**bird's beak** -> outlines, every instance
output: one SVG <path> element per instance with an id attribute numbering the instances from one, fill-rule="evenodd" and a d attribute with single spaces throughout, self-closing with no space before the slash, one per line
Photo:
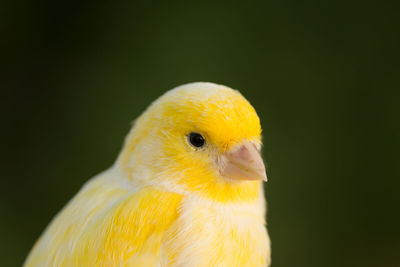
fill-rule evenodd
<path id="1" fill-rule="evenodd" d="M 223 160 L 219 160 L 218 166 L 220 171 L 220 174 L 225 177 L 237 180 L 262 180 L 267 181 L 267 178 L 264 164 L 261 156 L 255 145 L 248 141 L 245 142 L 229 151 L 223 156 Z"/>

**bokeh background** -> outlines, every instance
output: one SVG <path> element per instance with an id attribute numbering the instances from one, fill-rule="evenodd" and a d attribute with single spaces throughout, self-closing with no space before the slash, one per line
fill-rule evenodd
<path id="1" fill-rule="evenodd" d="M 210 81 L 227 85 L 240 90 L 256 108 L 262 121 L 269 180 L 265 187 L 269 205 L 268 222 L 272 243 L 273 267 L 305 267 L 370 266 L 389 267 L 400 266 L 399 93 L 399 11 L 399 1 L 209 1 L 163 1 L 38 1 L 2 1 L 0 6 L 2 153 L 0 208 L 0 266 L 20 266 L 34 242 L 51 219 L 79 189 L 84 182 L 113 163 L 133 120 L 160 94 L 180 84 L 195 81 Z"/>

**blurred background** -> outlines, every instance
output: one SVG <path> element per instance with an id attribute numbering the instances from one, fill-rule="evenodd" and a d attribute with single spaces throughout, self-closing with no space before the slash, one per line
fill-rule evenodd
<path id="1" fill-rule="evenodd" d="M 240 90 L 256 108 L 262 121 L 269 180 L 265 187 L 269 206 L 268 221 L 272 244 L 273 267 L 400 266 L 399 93 L 399 2 L 393 1 L 230 1 L 191 2 L 183 1 L 82 1 L 9 1 L 0 3 L 1 92 L 2 142 L 0 213 L 0 266 L 20 266 L 34 243 L 51 219 L 89 178 L 113 164 L 132 121 L 156 98 L 168 89 L 191 81 L 210 81 L 227 85 Z"/>

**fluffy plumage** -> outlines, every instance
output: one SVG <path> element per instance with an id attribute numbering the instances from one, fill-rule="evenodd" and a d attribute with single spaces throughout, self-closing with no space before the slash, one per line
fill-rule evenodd
<path id="1" fill-rule="evenodd" d="M 227 165 L 225 155 L 235 152 L 245 142 L 259 150 L 261 145 L 261 129 L 259 119 L 254 109 L 240 93 L 227 87 L 210 83 L 192 83 L 171 90 L 158 99 L 136 120 L 132 129 L 126 138 L 123 148 L 115 164 L 108 170 L 91 179 L 54 219 L 35 245 L 25 263 L 26 267 L 35 266 L 268 266 L 270 261 L 270 250 L 269 239 L 265 226 L 265 204 L 261 180 L 237 180 L 221 175 Z M 197 132 L 203 135 L 207 143 L 203 149 L 197 149 L 190 145 L 187 136 L 189 132 Z"/>

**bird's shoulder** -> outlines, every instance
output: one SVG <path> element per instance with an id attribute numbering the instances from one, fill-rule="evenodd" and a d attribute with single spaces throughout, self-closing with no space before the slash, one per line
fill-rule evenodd
<path id="1" fill-rule="evenodd" d="M 129 184 L 121 181 L 113 172 L 108 171 L 90 180 L 54 219 L 45 231 L 44 235 L 39 239 L 27 260 L 26 266 L 59 266 L 63 265 L 72 266 L 76 263 L 90 265 L 120 262 L 124 263 L 134 255 L 157 255 L 161 242 L 162 234 L 177 217 L 177 212 L 182 196 L 176 193 L 162 191 L 150 186 L 139 188 L 131 188 Z"/>

